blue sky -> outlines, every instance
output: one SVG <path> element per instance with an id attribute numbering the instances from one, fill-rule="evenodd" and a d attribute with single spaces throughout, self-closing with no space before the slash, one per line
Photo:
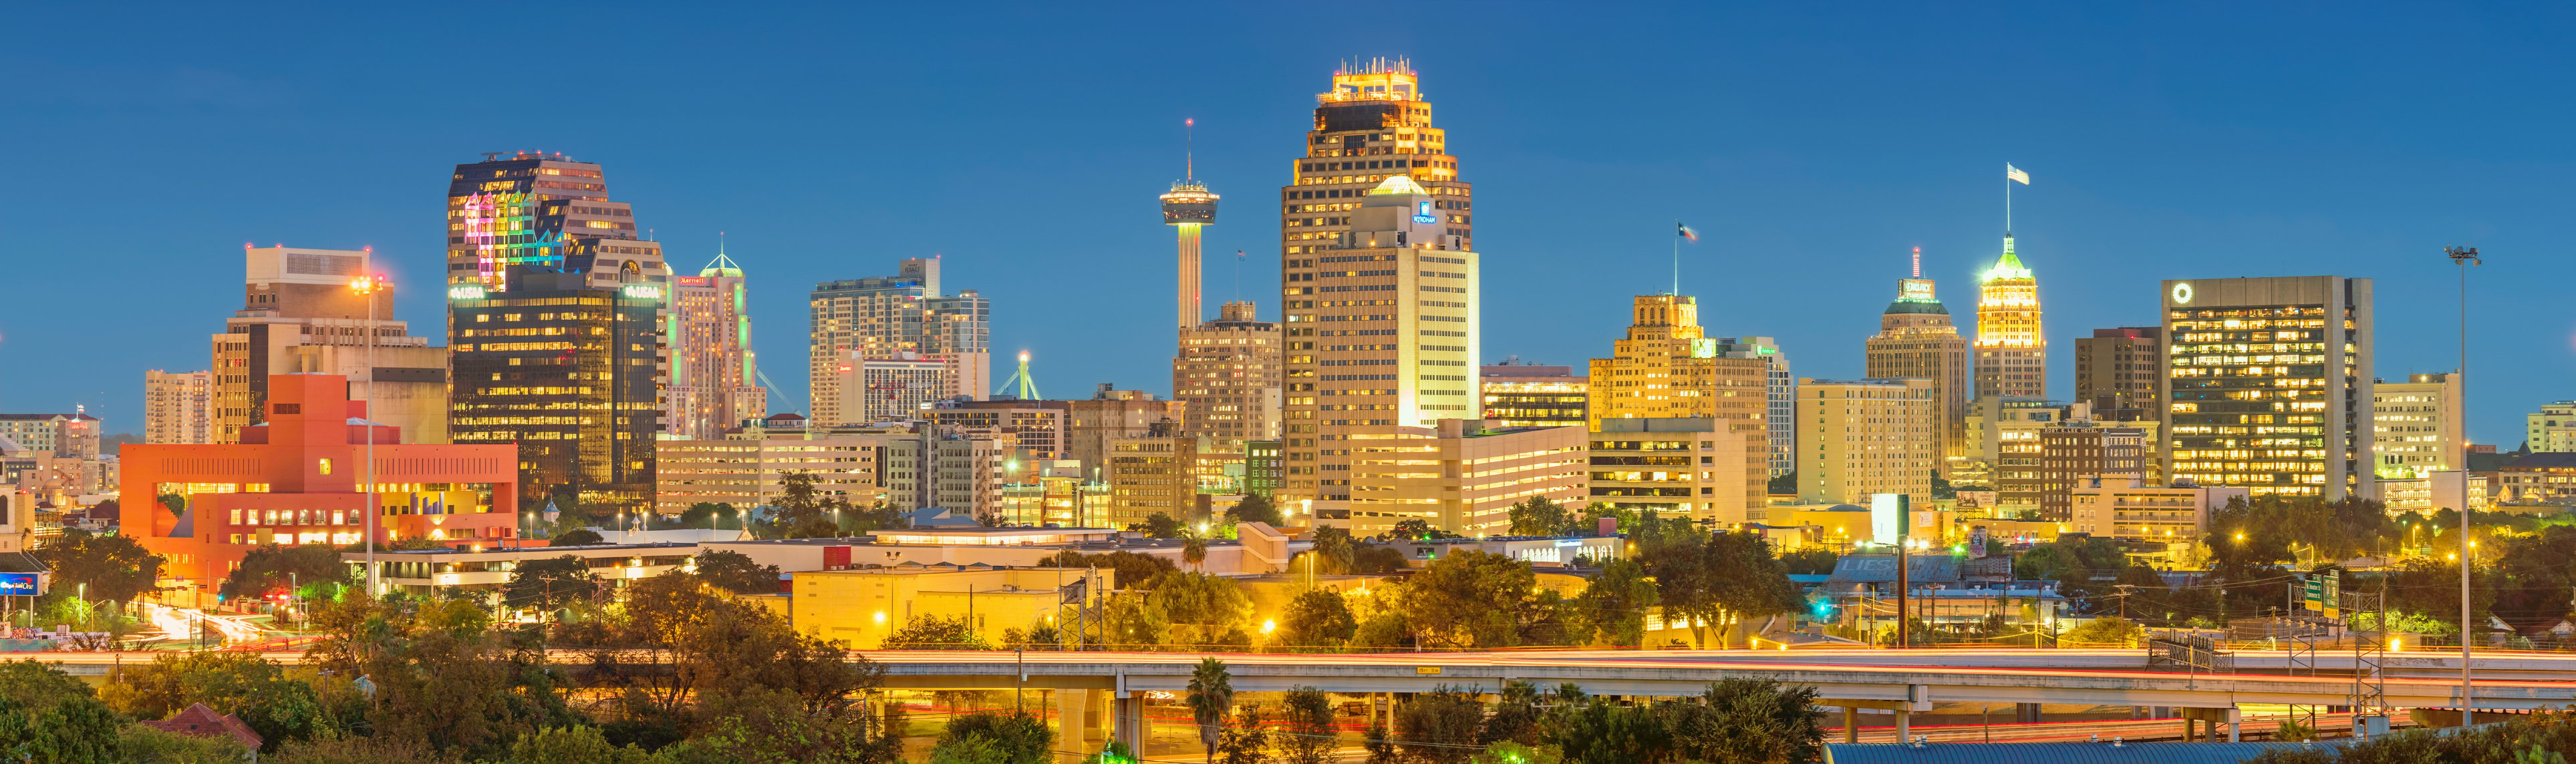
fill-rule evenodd
<path id="1" fill-rule="evenodd" d="M 1910 4 L 1405 3 L 1373 9 L 1247 3 L 741 8 L 641 3 L 582 9 L 444 4 L 412 12 L 340 4 L 244 10 L 198 5 L 21 8 L 0 35 L 1 254 L 16 276 L 0 321 L 0 411 L 62 410 L 85 403 L 116 431 L 138 431 L 142 371 L 204 369 L 207 337 L 238 304 L 241 244 L 378 249 L 409 288 L 398 307 L 417 333 L 440 334 L 441 203 L 449 167 L 486 151 L 539 148 L 605 164 L 610 185 L 686 269 L 712 256 L 719 230 L 753 279 L 755 334 L 782 411 L 802 401 L 805 293 L 815 281 L 890 273 L 897 258 L 945 254 L 949 282 L 993 297 L 996 356 L 1028 348 L 1044 393 L 1076 396 L 1098 382 L 1168 390 L 1170 239 L 1152 200 L 1181 171 L 1181 119 L 1198 119 L 1198 174 L 1233 202 L 1208 234 L 1208 252 L 1247 251 L 1240 291 L 1275 316 L 1276 216 L 1264 209 L 1296 157 L 1315 94 L 1345 57 L 1411 57 L 1466 179 L 1477 185 L 1489 357 L 1580 364 L 1621 335 L 1629 296 L 1666 288 L 1671 221 L 1699 229 L 1682 277 L 1714 332 L 1779 336 L 1802 376 L 1850 377 L 1914 245 L 1955 313 L 1972 312 L 1971 279 L 1999 246 L 2001 165 L 2009 160 L 2035 177 L 2014 199 L 2021 254 L 2041 279 L 2057 396 L 2071 395 L 2071 340 L 2093 328 L 2154 323 L 2157 279 L 2332 274 L 2377 278 L 2379 376 L 2453 367 L 2456 278 L 2440 248 L 2475 243 L 2489 259 L 2472 277 L 2472 439 L 2516 446 L 2522 411 L 2576 394 L 2576 316 L 2568 311 L 2572 89 L 2565 12 L 2345 4 L 2028 4 L 1952 9 Z M 1237 264 L 1210 258 L 1210 302 L 1234 294 Z"/>

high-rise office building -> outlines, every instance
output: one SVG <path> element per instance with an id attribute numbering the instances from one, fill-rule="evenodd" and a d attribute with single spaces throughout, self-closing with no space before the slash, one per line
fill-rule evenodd
<path id="1" fill-rule="evenodd" d="M 2254 496 L 2316 496 L 2332 502 L 2347 495 L 2372 496 L 2372 280 L 2330 276 L 2163 281 L 2163 334 L 2168 345 L 2159 375 L 2169 414 L 2161 448 L 2172 478 L 2200 484 L 2247 487 Z"/>
<path id="2" fill-rule="evenodd" d="M 2075 401 L 2093 404 L 2096 416 L 2110 421 L 2143 418 L 2162 420 L 2165 412 L 2159 394 L 2159 375 L 2163 333 L 2160 327 L 2125 327 L 2093 330 L 2092 336 L 2075 339 Z"/>
<path id="3" fill-rule="evenodd" d="M 2576 452 L 2576 401 L 2561 401 L 2542 405 L 2539 412 L 2526 415 L 2526 435 L 2525 448 L 2532 452 Z"/>
<path id="4" fill-rule="evenodd" d="M 1221 449 L 1237 453 L 1245 441 L 1278 439 L 1281 425 L 1283 345 L 1279 323 L 1256 321 L 1254 302 L 1242 301 L 1224 303 L 1219 319 L 1182 328 L 1178 354 L 1173 363 L 1173 398 L 1187 405 L 1181 434 L 1213 438 Z"/>
<path id="5" fill-rule="evenodd" d="M 1792 372 L 1789 360 L 1775 338 L 1760 336 L 1715 338 L 1717 353 L 1724 358 L 1756 357 L 1764 361 L 1766 373 L 1765 395 L 1768 405 L 1768 457 L 1769 476 L 1775 478 L 1789 474 L 1795 467 L 1795 395 L 1797 379 Z"/>
<path id="6" fill-rule="evenodd" d="M 1112 383 L 1099 383 L 1092 398 L 1061 401 L 1067 410 L 1066 449 L 1063 457 L 1079 461 L 1087 479 L 1104 480 L 1113 442 L 1119 439 L 1149 436 L 1157 425 L 1165 421 L 1179 422 L 1186 417 L 1186 403 L 1162 400 L 1147 392 L 1116 389 Z"/>
<path id="7" fill-rule="evenodd" d="M 212 414 L 214 391 L 212 371 L 170 372 L 151 370 L 147 372 L 145 391 L 145 442 L 152 444 L 206 444 L 214 442 L 214 424 Z"/>
<path id="8" fill-rule="evenodd" d="M 2403 383 L 2374 380 L 2372 389 L 2373 411 L 2373 450 L 2376 455 L 2375 468 L 2385 477 L 2411 477 L 2436 472 L 2466 469 L 2466 444 L 2462 414 L 2460 375 L 2454 373 L 2411 374 Z"/>
<path id="9" fill-rule="evenodd" d="M 484 161 L 457 165 L 452 176 L 447 213 L 447 284 L 453 286 L 472 284 L 489 293 L 511 289 L 507 276 L 513 266 L 583 275 L 594 285 L 613 286 L 640 281 L 663 284 L 670 275 L 659 242 L 640 239 L 631 203 L 610 200 L 600 164 L 574 161 L 556 152 L 488 152 Z"/>
<path id="10" fill-rule="evenodd" d="M 751 349 L 745 278 L 742 269 L 722 252 L 695 276 L 674 277 L 669 318 L 670 365 L 666 425 L 670 438 L 718 440 L 727 428 L 739 427 L 744 420 L 767 416 L 767 396 L 757 379 L 756 356 Z"/>
<path id="11" fill-rule="evenodd" d="M 1481 366 L 1479 377 L 1484 417 L 1506 427 L 1537 427 L 1588 426 L 1588 377 L 1573 374 L 1571 366 L 1524 364 L 1513 358 L 1501 363 Z"/>
<path id="12" fill-rule="evenodd" d="M 1632 311 L 1633 320 L 1623 339 L 1614 342 L 1613 357 L 1591 359 L 1587 414 L 1591 431 L 1608 431 L 1607 420 L 1635 418 L 1707 418 L 1721 420 L 1728 429 L 1744 434 L 1743 462 L 1732 467 L 1744 471 L 1750 506 L 1760 506 L 1766 501 L 1770 464 L 1771 394 L 1770 365 L 1758 352 L 1720 352 L 1719 341 L 1707 337 L 1698 320 L 1697 305 L 1693 297 L 1665 294 L 1634 297 Z"/>
<path id="13" fill-rule="evenodd" d="M 589 273 L 551 271 L 545 266 L 515 266 L 502 274 L 505 289 L 490 291 L 477 282 L 449 287 L 451 361 L 455 376 L 451 439 L 458 444 L 515 444 L 521 484 L 532 503 L 557 494 L 573 494 L 582 500 L 640 509 L 653 501 L 656 481 L 654 446 L 666 404 L 659 395 L 664 348 L 659 330 L 666 299 L 664 285 L 640 280 L 620 285 L 598 285 Z"/>
<path id="14" fill-rule="evenodd" d="M 1311 128 L 1281 196 L 1284 339 L 1287 344 L 1283 435 L 1287 473 L 1279 498 L 1348 500 L 1351 438 L 1392 436 L 1398 426 L 1423 426 L 1443 418 L 1475 418 L 1481 409 L 1476 381 L 1478 277 L 1472 242 L 1472 187 L 1463 181 L 1409 62 L 1380 59 L 1342 67 L 1318 99 Z M 1318 509 L 1326 521 L 1340 510 Z"/>
<path id="15" fill-rule="evenodd" d="M 1911 277 L 1900 280 L 1898 294 L 1882 314 L 1881 332 L 1865 341 L 1865 375 L 1875 379 L 1912 378 L 1930 380 L 1934 392 L 1938 457 L 1948 459 L 1965 457 L 1969 447 L 1966 423 L 1972 392 L 1968 340 L 1960 334 L 1945 306 L 1937 298 L 1935 280 L 1922 278 L 1920 248 L 1914 250 Z"/>
<path id="16" fill-rule="evenodd" d="M 841 420 L 827 425 L 861 425 L 909 421 L 937 401 L 948 400 L 957 395 L 960 360 L 954 356 L 921 354 L 898 350 L 879 357 L 862 357 L 859 351 L 842 351 L 848 356 L 835 368 L 830 389 L 834 391 L 834 405 L 828 409 Z M 822 400 L 817 398 L 817 409 L 823 410 Z"/>
<path id="17" fill-rule="evenodd" d="M 2046 397 L 2046 366 L 2047 342 L 2042 325 L 2042 314 L 2035 277 L 2016 255 L 2013 236 L 2006 234 L 2000 259 L 1980 276 L 1981 285 L 1974 351 L 1974 371 L 1977 396 L 1998 395 Z"/>
<path id="18" fill-rule="evenodd" d="M 1587 432 L 1581 427 L 1485 427 L 1477 420 L 1443 419 L 1430 428 L 1410 428 L 1398 438 L 1358 438 L 1351 442 L 1351 498 L 1346 504 L 1347 518 L 1322 518 L 1324 523 L 1345 526 L 1355 537 L 1384 534 L 1406 520 L 1419 520 L 1440 531 L 1472 536 L 1508 534 L 1510 527 L 1509 506 L 1536 496 L 1573 507 L 1587 502 Z"/>
<path id="19" fill-rule="evenodd" d="M 989 396 L 989 301 L 973 289 L 951 294 L 943 291 L 940 258 L 902 260 L 897 275 L 819 283 L 810 296 L 809 375 L 814 422 L 826 425 L 864 423 L 858 411 L 843 412 L 839 373 L 853 359 L 893 359 L 903 352 L 950 359 L 958 369 L 941 398 L 962 395 L 979 400 Z"/>
<path id="20" fill-rule="evenodd" d="M 225 331 L 211 336 L 213 443 L 238 443 L 240 429 L 266 420 L 269 381 L 274 374 L 319 373 L 347 376 L 354 399 L 368 402 L 375 421 L 394 426 L 414 443 L 447 443 L 448 367 L 445 348 L 431 347 L 427 337 L 409 335 L 406 323 L 392 319 L 393 286 L 373 280 L 377 272 L 371 251 L 245 246 L 244 306 L 225 322 Z M 370 279 L 366 292 L 352 285 L 361 278 Z"/>
<path id="21" fill-rule="evenodd" d="M 1926 507 L 1931 498 L 1930 478 L 1936 463 L 1935 406 L 1930 379 L 1885 379 L 1846 381 L 1802 379 L 1798 390 L 1799 460 L 1797 470 L 1800 500 L 1809 503 L 1843 503 L 1867 505 L 1871 494 L 1905 494 Z"/>
<path id="22" fill-rule="evenodd" d="M 1434 426 L 1442 419 L 1479 419 L 1482 405 L 1476 366 L 1480 320 L 1478 254 L 1457 248 L 1463 237 L 1447 233 L 1429 190 L 1397 174 L 1368 193 L 1333 246 L 1294 259 L 1283 276 L 1288 285 L 1285 407 L 1290 474 L 1286 491 L 1292 498 L 1351 499 L 1353 441 L 1419 436 L 1406 430 Z"/>

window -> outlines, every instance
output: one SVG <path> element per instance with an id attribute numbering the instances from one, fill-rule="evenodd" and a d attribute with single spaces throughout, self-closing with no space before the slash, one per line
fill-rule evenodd
<path id="1" fill-rule="evenodd" d="M 319 475 L 328 475 L 332 474 L 332 460 L 328 458 L 317 459 Z"/>

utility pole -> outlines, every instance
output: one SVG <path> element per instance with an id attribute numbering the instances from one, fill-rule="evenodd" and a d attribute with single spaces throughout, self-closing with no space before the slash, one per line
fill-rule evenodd
<path id="1" fill-rule="evenodd" d="M 2454 467 L 2460 471 L 2459 534 L 2461 633 L 2461 727 L 2470 726 L 2473 702 L 2472 685 L 2472 600 L 2471 577 L 2472 557 L 2471 526 L 2471 503 L 2469 499 L 2469 479 L 2465 463 Z M 2465 371 L 2467 356 L 2467 325 L 2466 276 L 2468 267 L 2483 264 L 2475 247 L 2445 247 L 2445 255 L 2457 268 L 2459 276 L 2459 393 L 2462 411 L 2466 412 Z"/>

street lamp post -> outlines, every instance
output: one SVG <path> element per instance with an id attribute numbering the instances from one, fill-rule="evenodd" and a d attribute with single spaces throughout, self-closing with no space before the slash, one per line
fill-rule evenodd
<path id="1" fill-rule="evenodd" d="M 2464 463 L 2454 467 L 2459 471 L 2459 555 L 2460 571 L 2461 643 L 2461 726 L 2470 725 L 2473 704 L 2471 655 L 2472 651 L 2471 522 L 2471 503 L 2469 499 L 2469 476 Z M 2466 410 L 2465 380 L 2467 328 L 2466 275 L 2468 267 L 2483 264 L 2476 247 L 2445 247 L 2444 254 L 2457 267 L 2459 288 L 2459 382 L 2456 388 L 2464 417 Z M 2462 458 L 2465 463 L 2466 455 L 2463 449 Z"/>
<path id="2" fill-rule="evenodd" d="M 381 512 L 377 490 L 376 464 L 373 457 L 376 429 L 373 425 L 373 418 L 377 413 L 372 406 L 374 387 L 373 351 L 375 346 L 376 292 L 385 287 L 382 276 L 363 276 L 351 282 L 351 286 L 366 302 L 367 320 L 362 329 L 365 339 L 362 361 L 367 367 L 366 405 L 367 417 L 361 428 L 365 430 L 364 477 L 366 481 L 366 499 L 364 531 L 366 550 L 366 578 L 367 590 L 371 598 L 378 594 L 377 531 L 378 516 Z"/>

